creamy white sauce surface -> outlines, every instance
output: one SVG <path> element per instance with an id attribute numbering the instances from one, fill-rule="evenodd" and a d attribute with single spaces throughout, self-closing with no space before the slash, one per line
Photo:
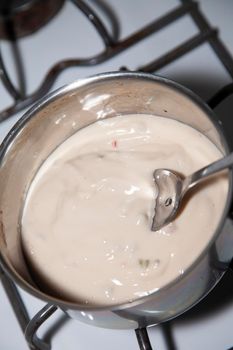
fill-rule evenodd
<path id="1" fill-rule="evenodd" d="M 218 149 L 202 134 L 188 126 L 173 120 L 155 116 L 138 114 L 120 116 L 97 122 L 79 131 L 58 147 L 46 160 L 34 178 L 27 195 L 22 220 L 22 241 L 26 255 L 43 288 L 49 289 L 53 294 L 69 300 L 88 304 L 103 305 L 127 302 L 149 294 L 159 289 L 184 273 L 205 248 L 215 231 L 224 207 L 228 189 L 227 178 L 223 174 L 215 176 L 213 180 L 194 193 L 187 202 L 182 212 L 175 221 L 155 233 L 150 230 L 157 192 L 153 179 L 153 171 L 157 168 L 170 168 L 187 175 L 210 163 L 222 156 Z"/>

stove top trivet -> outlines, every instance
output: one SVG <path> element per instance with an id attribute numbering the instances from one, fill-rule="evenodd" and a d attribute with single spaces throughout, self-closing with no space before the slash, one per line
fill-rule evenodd
<path id="1" fill-rule="evenodd" d="M 12 44 L 19 77 L 21 82 L 18 87 L 15 87 L 10 78 L 5 67 L 4 61 L 0 50 L 0 77 L 6 89 L 15 102 L 11 106 L 0 112 L 0 122 L 10 117 L 33 103 L 38 99 L 48 92 L 62 71 L 71 67 L 84 67 L 97 65 L 113 57 L 174 22 L 183 16 L 189 14 L 199 29 L 199 33 L 170 51 L 158 58 L 138 68 L 140 71 L 152 73 L 179 58 L 204 43 L 208 42 L 224 67 L 233 79 L 233 60 L 230 54 L 218 36 L 218 30 L 211 27 L 201 12 L 196 2 L 192 0 L 180 0 L 181 5 L 137 31 L 128 37 L 118 41 L 116 29 L 114 34 L 109 34 L 105 26 L 93 9 L 82 0 L 65 0 L 71 2 L 86 16 L 99 34 L 105 45 L 105 49 L 95 56 L 83 59 L 74 59 L 64 60 L 57 63 L 48 71 L 38 89 L 29 95 L 25 91 L 25 76 L 22 65 L 20 52 L 17 43 L 17 35 L 14 22 L 11 22 L 12 28 L 7 28 L 8 38 Z M 31 350 L 50 350 L 52 346 L 37 337 L 36 333 L 39 327 L 57 310 L 56 306 L 48 304 L 43 308 L 30 320 L 26 307 L 16 286 L 0 267 L 0 279 L 11 304 L 17 319 L 24 334 Z M 209 100 L 209 105 L 213 108 L 224 99 L 233 93 L 233 83 L 220 90 L 214 97 Z M 140 350 L 152 350 L 152 349 L 146 328 L 135 330 Z M 114 15 L 113 17 L 107 8 L 105 12 L 109 14 L 109 20 L 115 21 Z M 5 21 L 5 25 L 9 26 L 9 21 Z M 128 70 L 125 66 L 120 69 Z"/>
<path id="2" fill-rule="evenodd" d="M 204 43 L 208 42 L 229 74 L 233 79 L 233 61 L 229 52 L 219 38 L 217 29 L 211 27 L 199 9 L 198 4 L 192 0 L 181 0 L 181 5 L 159 18 L 135 32 L 131 35 L 119 41 L 117 37 L 109 33 L 104 24 L 92 8 L 82 0 L 65 0 L 72 2 L 89 20 L 100 36 L 106 48 L 98 54 L 92 57 L 84 58 L 69 59 L 58 62 L 48 71 L 39 87 L 31 94 L 25 93 L 25 76 L 21 59 L 19 48 L 17 44 L 17 37 L 13 21 L 11 29 L 6 31 L 14 49 L 15 59 L 17 63 L 18 76 L 21 77 L 21 86 L 15 87 L 8 74 L 2 55 L 0 50 L 0 77 L 6 90 L 15 102 L 9 107 L 0 112 L 0 122 L 10 117 L 14 114 L 29 106 L 49 91 L 60 74 L 65 70 L 71 67 L 86 67 L 100 64 L 119 54 L 170 24 L 187 14 L 189 14 L 199 29 L 199 33 L 195 35 L 167 53 L 145 65 L 136 69 L 145 72 L 154 72 L 184 55 Z M 7 20 L 4 25 L 9 26 L 9 22 Z"/>

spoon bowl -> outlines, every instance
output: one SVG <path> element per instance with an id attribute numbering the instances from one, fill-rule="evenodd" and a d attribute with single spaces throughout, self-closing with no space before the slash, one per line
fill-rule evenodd
<path id="1" fill-rule="evenodd" d="M 182 200 L 186 193 L 193 187 L 205 178 L 210 176 L 226 168 L 232 167 L 233 163 L 233 153 L 230 153 L 229 155 L 216 161 L 205 167 L 186 177 L 184 177 L 177 172 L 169 169 L 156 169 L 153 174 L 154 180 L 157 186 L 158 192 L 155 205 L 155 210 L 151 230 L 156 231 L 160 229 L 164 226 L 170 223 L 177 215 L 179 211 Z"/>
<path id="2" fill-rule="evenodd" d="M 153 218 L 152 231 L 155 231 L 160 229 L 167 224 L 173 220 L 177 214 L 180 204 L 181 199 L 182 191 L 183 178 L 176 172 L 172 171 L 168 169 L 158 169 L 154 171 L 153 177 L 154 175 L 154 180 L 157 185 L 158 189 L 158 194 L 156 199 L 155 214 Z"/>

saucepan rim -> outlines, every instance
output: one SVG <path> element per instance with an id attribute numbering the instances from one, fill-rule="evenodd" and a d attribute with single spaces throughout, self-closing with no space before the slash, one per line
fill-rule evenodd
<path id="1" fill-rule="evenodd" d="M 87 78 L 83 78 L 63 86 L 48 94 L 37 101 L 14 125 L 4 139 L 0 147 L 0 168 L 4 161 L 4 157 L 9 147 L 23 127 L 28 122 L 41 110 L 53 101 L 66 95 L 82 87 L 87 87 L 93 83 L 111 80 L 130 79 L 145 80 L 158 83 L 166 86 L 181 94 L 188 99 L 195 103 L 208 117 L 217 131 L 226 154 L 229 153 L 229 147 L 226 138 L 217 122 L 214 112 L 202 99 L 189 89 L 174 81 L 158 75 L 139 72 L 112 72 L 101 73 Z M 232 197 L 232 187 L 233 173 L 229 170 L 229 184 L 228 193 L 223 213 L 220 221 L 211 240 L 194 262 L 184 272 L 184 273 L 156 291 L 147 296 L 140 297 L 130 302 L 109 305 L 105 306 L 80 304 L 63 300 L 49 295 L 38 289 L 22 278 L 15 269 L 10 267 L 2 254 L 0 248 L 0 263 L 4 270 L 18 285 L 31 294 L 43 300 L 56 305 L 63 309 L 78 310 L 100 311 L 104 311 L 108 310 L 115 311 L 127 309 L 141 304 L 161 295 L 164 291 L 168 291 L 177 284 L 180 280 L 186 278 L 205 256 L 221 232 L 221 230 L 228 215 L 229 210 Z"/>

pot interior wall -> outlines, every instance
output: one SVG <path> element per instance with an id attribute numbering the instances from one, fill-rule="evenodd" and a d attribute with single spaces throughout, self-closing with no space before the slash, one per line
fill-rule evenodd
<path id="1" fill-rule="evenodd" d="M 163 81 L 150 79 L 145 77 L 136 78 L 129 74 L 124 76 L 95 78 L 83 84 L 75 83 L 48 98 L 44 103 L 40 103 L 25 115 L 18 125 L 14 127 L 8 139 L 3 143 L 1 151 L 0 186 L 0 213 L 1 217 L 0 234 L 0 245 L 2 258 L 10 271 L 19 278 L 23 284 L 34 286 L 22 254 L 20 235 L 20 220 L 25 196 L 32 180 L 39 167 L 52 151 L 62 142 L 78 130 L 98 120 L 124 114 L 141 113 L 158 115 L 168 118 L 176 119 L 192 126 L 200 131 L 208 137 L 225 153 L 218 131 L 208 117 L 206 112 L 191 98 L 186 96 L 182 91 Z"/>

